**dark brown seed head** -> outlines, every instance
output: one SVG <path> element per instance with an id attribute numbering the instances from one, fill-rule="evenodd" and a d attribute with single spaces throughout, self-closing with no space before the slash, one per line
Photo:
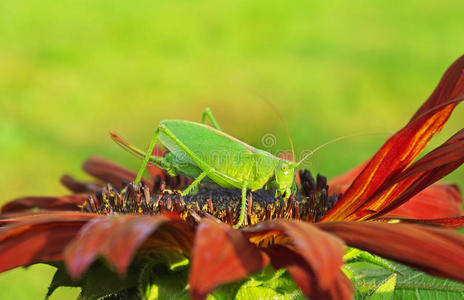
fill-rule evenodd
<path id="1" fill-rule="evenodd" d="M 178 214 L 188 222 L 197 223 L 199 218 L 207 216 L 216 218 L 225 223 L 233 224 L 237 222 L 239 215 L 241 203 L 241 191 L 237 189 L 226 189 L 213 184 L 200 184 L 197 193 L 181 197 L 180 191 L 188 185 L 186 181 L 179 177 L 163 179 L 158 176 L 155 180 L 152 191 L 142 183 L 136 186 L 132 183 L 128 183 L 122 190 L 118 190 L 109 184 L 89 196 L 89 200 L 82 207 L 86 211 L 104 214 L 125 214 L 129 213 L 153 215 L 169 211 Z M 329 209 L 333 207 L 338 199 L 337 195 L 328 196 L 327 178 L 318 174 L 316 181 L 308 170 L 300 171 L 301 184 L 297 193 L 285 201 L 279 197 L 275 197 L 275 189 L 261 189 L 247 194 L 247 217 L 244 224 L 252 225 L 261 221 L 279 218 L 298 219 L 313 222 L 318 220 L 327 213 Z M 166 187 L 174 187 L 177 189 L 170 189 Z"/>

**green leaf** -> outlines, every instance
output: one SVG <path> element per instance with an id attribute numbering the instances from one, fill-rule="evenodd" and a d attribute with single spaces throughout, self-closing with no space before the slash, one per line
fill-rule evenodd
<path id="1" fill-rule="evenodd" d="M 369 300 L 391 300 L 393 297 L 395 289 L 397 277 L 397 274 L 392 274 L 375 289 L 372 294 L 369 295 L 364 299 Z"/>
<path id="2" fill-rule="evenodd" d="M 157 261 L 153 261 L 145 265 L 140 275 L 138 285 L 140 294 L 147 300 L 161 299 L 168 299 L 172 300 L 183 299 L 188 300 L 189 296 L 187 288 L 188 280 L 188 270 L 177 271 L 173 271 L 167 266 Z"/>
<path id="3" fill-rule="evenodd" d="M 267 267 L 261 271 L 251 276 L 246 280 L 230 284 L 226 284 L 218 289 L 212 294 L 208 296 L 208 300 L 223 300 L 236 299 L 243 300 L 266 299 L 280 299 L 284 300 L 289 299 L 306 299 L 302 294 L 300 290 L 296 285 L 289 274 L 284 269 L 276 270 L 271 267 Z"/>
<path id="4" fill-rule="evenodd" d="M 142 299 L 136 288 L 132 288 L 128 289 L 122 290 L 114 294 L 109 295 L 101 298 L 98 300 L 138 300 Z"/>
<path id="5" fill-rule="evenodd" d="M 183 255 L 175 251 L 168 249 L 155 249 L 149 253 L 144 253 L 144 258 L 147 259 L 151 262 L 156 262 L 156 264 L 162 264 L 168 267 L 172 271 L 178 271 L 187 269 L 189 266 L 189 259 Z"/>
<path id="6" fill-rule="evenodd" d="M 137 299 L 137 290 L 135 289 L 139 272 L 139 268 L 135 265 L 128 269 L 128 274 L 123 278 L 122 278 L 108 267 L 103 261 L 99 260 L 92 264 L 92 265 L 80 280 L 75 281 L 71 279 L 67 272 L 66 268 L 63 262 L 45 262 L 57 268 L 47 293 L 45 299 L 49 298 L 58 287 L 81 287 L 82 289 L 78 299 L 85 300 L 93 300 L 102 298 L 107 299 L 118 299 L 122 297 L 125 299 L 130 299 L 130 297 L 136 297 L 132 299 Z M 127 296 L 121 296 L 126 292 Z M 127 292 L 131 290 L 136 292 Z"/>
<path id="7" fill-rule="evenodd" d="M 365 262 L 374 265 L 378 266 L 393 273 L 402 273 L 397 269 L 396 269 L 385 259 L 375 255 L 373 255 L 365 251 L 360 251 L 357 255 L 357 256 L 352 259 L 349 260 L 348 263 L 353 262 Z"/>
<path id="8" fill-rule="evenodd" d="M 354 294 L 355 299 L 362 298 L 362 294 L 360 292 L 358 288 L 357 281 L 355 275 L 355 274 L 349 265 L 345 264 L 344 264 L 341 269 L 348 278 L 349 279 L 350 279 L 353 285 L 355 296 Z"/>
<path id="9" fill-rule="evenodd" d="M 57 269 L 51 282 L 48 288 L 47 295 L 46 293 L 45 299 L 48 299 L 54 292 L 57 288 L 62 287 L 79 287 L 82 285 L 82 281 L 75 281 L 71 279 L 66 270 L 65 266 L 63 262 L 53 262 L 53 264 L 51 263 L 46 263 L 53 266 L 57 268 Z"/>
<path id="10" fill-rule="evenodd" d="M 346 247 L 347 249 L 345 254 L 343 257 L 343 259 L 345 262 L 350 261 L 358 257 L 364 251 L 356 248 Z"/>
<path id="11" fill-rule="evenodd" d="M 145 259 L 147 256 L 152 260 L 143 266 L 138 283 L 138 289 L 140 294 L 146 299 L 188 299 L 188 292 L 187 288 L 188 280 L 188 272 L 189 260 L 184 256 L 176 252 L 169 250 L 158 249 L 151 253 L 144 253 Z"/>
<path id="12" fill-rule="evenodd" d="M 396 279 L 396 286 L 393 299 L 464 299 L 464 284 L 450 280 L 434 277 L 409 267 L 388 261 L 393 268 L 402 273 Z M 356 299 L 362 299 L 373 292 L 372 291 L 392 275 L 392 272 L 383 268 L 374 266 L 366 268 L 366 263 L 352 263 L 347 265 L 353 273 L 355 278 L 360 296 L 356 296 Z"/>
<path id="13" fill-rule="evenodd" d="M 136 287 L 138 275 L 138 271 L 136 267 L 129 268 L 128 273 L 125 277 L 121 278 L 118 274 L 109 269 L 102 261 L 96 261 L 85 275 L 83 279 L 82 291 L 78 298 L 81 300 L 93 300 L 117 294 L 122 291 Z"/>
<path id="14" fill-rule="evenodd" d="M 250 288 L 246 288 L 244 287 L 240 288 L 236 295 L 236 299 L 274 299 L 278 300 L 291 299 L 279 293 L 273 289 L 263 286 L 255 286 L 257 287 Z"/>
<path id="15" fill-rule="evenodd" d="M 208 295 L 207 300 L 225 300 L 236 299 L 236 295 L 241 286 L 244 282 L 245 281 L 240 281 L 232 283 L 223 285 L 214 291 L 212 294 Z"/>
<path id="16" fill-rule="evenodd" d="M 300 289 L 296 284 L 289 273 L 285 270 L 282 274 L 278 279 L 268 281 L 263 285 L 274 289 L 281 294 L 292 299 L 306 299 L 306 297 L 302 294 Z"/>
<path id="17" fill-rule="evenodd" d="M 275 270 L 271 267 L 267 267 L 265 268 L 259 272 L 250 276 L 249 280 L 246 281 L 243 285 L 243 286 L 247 287 L 260 286 L 267 283 L 271 283 L 278 280 L 285 272 L 285 269 Z"/>
<path id="18" fill-rule="evenodd" d="M 124 299 L 145 297 L 148 299 L 163 299 L 163 295 L 168 295 L 170 299 L 188 299 L 184 296 L 189 294 L 186 291 L 188 266 L 189 262 L 186 257 L 173 251 L 161 250 L 157 250 L 137 257 L 129 268 L 127 276 L 122 278 L 117 274 L 102 261 L 98 261 L 93 264 L 80 280 L 74 281 L 69 277 L 63 262 L 44 262 L 57 268 L 57 270 L 49 287 L 46 298 L 49 298 L 58 287 L 81 287 L 82 289 L 79 299 L 86 300 L 101 299 Z"/>

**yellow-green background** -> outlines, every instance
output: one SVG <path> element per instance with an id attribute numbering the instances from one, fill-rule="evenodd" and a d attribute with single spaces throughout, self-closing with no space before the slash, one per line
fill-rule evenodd
<path id="1" fill-rule="evenodd" d="M 464 1 L 431 1 L 417 0 L 399 1 L 253 1 L 176 1 L 28 0 L 24 1 L 2 0 L 0 4 L 0 203 L 25 195 L 56 195 L 66 193 L 57 181 L 64 172 L 86 179 L 79 166 L 88 155 L 99 154 L 134 168 L 140 163 L 112 143 L 107 132 L 114 129 L 141 147 L 147 145 L 159 120 L 166 118 L 199 120 L 203 109 L 209 105 L 225 131 L 253 145 L 261 147 L 261 137 L 266 133 L 276 134 L 278 143 L 273 151 L 288 147 L 286 135 L 274 112 L 261 98 L 265 98 L 274 103 L 288 124 L 298 152 L 310 149 L 330 139 L 354 133 L 376 133 L 333 144 L 318 152 L 311 160 L 311 170 L 333 176 L 360 162 L 374 152 L 389 135 L 404 125 L 433 89 L 446 68 L 464 52 Z M 49 267 L 35 266 L 27 270 L 14 270 L 0 275 L 0 299 L 35 299 L 43 297 L 52 273 Z M 464 107 L 458 107 L 444 131 L 430 146 L 436 146 L 463 126 Z M 449 178 L 464 186 L 464 173 L 462 167 Z M 54 298 L 64 299 L 76 294 L 76 290 L 60 290 Z"/>

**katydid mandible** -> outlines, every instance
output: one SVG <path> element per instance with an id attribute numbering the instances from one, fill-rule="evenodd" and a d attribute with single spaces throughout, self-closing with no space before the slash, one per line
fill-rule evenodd
<path id="1" fill-rule="evenodd" d="M 293 162 L 280 158 L 262 150 L 253 147 L 223 132 L 216 121 L 210 109 L 206 108 L 203 114 L 201 123 L 179 120 L 164 120 L 160 122 L 147 152 L 144 152 L 112 133 L 111 136 L 114 141 L 128 151 L 143 159 L 143 163 L 138 172 L 135 183 L 138 184 L 147 165 L 149 163 L 167 171 L 172 176 L 183 175 L 195 180 L 182 192 L 183 197 L 198 186 L 202 180 L 213 182 L 224 188 L 237 188 L 242 190 L 242 196 L 239 220 L 235 226 L 237 228 L 243 224 L 247 200 L 246 194 L 248 190 L 254 191 L 263 188 L 275 187 L 277 196 L 281 196 L 285 201 L 289 198 L 295 182 L 296 169 L 302 161 L 313 153 L 307 154 L 298 164 L 294 160 L 294 152 L 292 144 Z M 170 151 L 163 157 L 151 154 L 158 140 Z M 210 121 L 212 127 L 205 124 L 207 117 Z"/>

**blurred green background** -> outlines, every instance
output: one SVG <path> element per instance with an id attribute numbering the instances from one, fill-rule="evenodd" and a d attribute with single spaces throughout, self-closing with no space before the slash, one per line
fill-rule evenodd
<path id="1" fill-rule="evenodd" d="M 270 152 L 288 148 L 288 141 L 282 125 L 271 108 L 260 98 L 265 98 L 274 103 L 288 124 L 298 152 L 311 149 L 330 139 L 357 133 L 375 134 L 353 138 L 330 145 L 317 153 L 307 166 L 330 177 L 346 170 L 369 157 L 388 136 L 404 125 L 431 92 L 447 67 L 464 52 L 464 1 L 350 1 L 211 1 L 101 1 L 1 0 L 0 8 L 0 203 L 25 195 L 57 195 L 67 193 L 57 181 L 65 172 L 87 180 L 79 165 L 90 155 L 99 154 L 135 169 L 140 162 L 109 141 L 108 132 L 114 129 L 137 145 L 147 146 L 159 121 L 164 118 L 199 120 L 204 107 L 210 106 L 225 131 L 261 149 L 261 137 L 268 132 L 277 136 L 277 145 Z M 26 270 L 18 269 L 0 275 L 1 299 L 34 299 L 43 297 L 52 274 L 51 267 L 33 266 Z M 438 145 L 463 126 L 464 107 L 458 107 L 440 136 L 434 139 L 428 149 Z M 65 299 L 77 295 L 78 291 L 62 289 L 57 292 L 53 299 Z M 461 167 L 448 178 L 464 186 L 464 171 Z"/>

